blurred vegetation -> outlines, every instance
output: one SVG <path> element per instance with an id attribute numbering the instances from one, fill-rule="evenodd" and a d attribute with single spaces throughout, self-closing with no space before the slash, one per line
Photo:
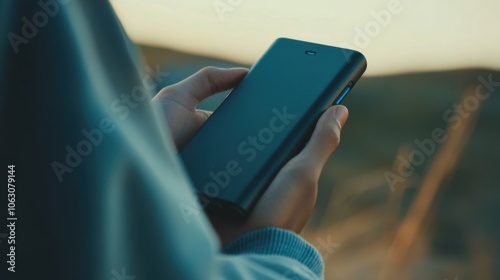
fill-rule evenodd
<path id="1" fill-rule="evenodd" d="M 446 72 L 419 73 L 362 78 L 343 103 L 350 109 L 350 118 L 342 133 L 342 143 L 325 168 L 319 183 L 319 194 L 317 206 L 309 223 L 303 233 L 304 237 L 319 249 L 326 263 L 326 279 L 457 279 L 500 279 L 500 148 L 500 85 L 483 101 L 473 97 L 476 87 L 481 84 L 479 77 L 500 82 L 500 72 L 486 69 L 466 69 Z M 215 59 L 190 55 L 165 49 L 141 46 L 145 60 L 153 68 L 159 65 L 162 70 L 170 73 L 158 88 L 180 81 L 204 66 L 232 67 L 241 65 Z M 447 140 L 441 144 L 436 142 L 436 150 L 428 155 L 415 145 L 415 140 L 431 139 L 434 129 L 446 130 Z M 208 99 L 199 106 L 204 109 L 215 109 L 228 92 L 224 92 Z M 407 159 L 420 151 L 425 155 L 422 161 L 409 167 L 402 164 L 401 157 Z M 385 176 L 388 172 L 407 175 L 391 187 Z M 479 107 L 453 115 L 456 105 L 464 104 L 466 108 L 473 108 L 475 98 Z M 451 117 L 459 118 L 452 122 L 448 121 Z M 442 116 L 451 109 L 450 115 Z"/>

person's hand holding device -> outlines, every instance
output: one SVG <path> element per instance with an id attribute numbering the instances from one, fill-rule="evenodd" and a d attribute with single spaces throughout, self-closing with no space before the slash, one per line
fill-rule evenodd
<path id="1" fill-rule="evenodd" d="M 322 170 L 327 160 L 340 143 L 340 132 L 348 117 L 348 110 L 342 104 L 330 107 L 323 112 L 320 117 L 313 120 L 314 130 L 308 139 L 307 145 L 298 151 L 283 164 L 269 183 L 243 217 L 238 219 L 225 217 L 213 212 L 208 211 L 209 216 L 220 238 L 223 245 L 244 233 L 264 227 L 277 227 L 290 230 L 299 233 L 307 221 L 315 205 L 317 193 L 317 183 Z M 234 87 L 239 84 L 248 72 L 246 68 L 237 68 L 223 69 L 211 67 L 206 67 L 184 80 L 161 90 L 152 101 L 161 104 L 177 148 L 180 152 L 200 129 L 211 114 L 211 112 L 196 109 L 197 105 L 206 98 L 214 94 Z M 357 80 L 361 74 L 354 78 L 348 76 L 348 90 L 353 86 L 352 80 Z M 339 95 L 347 93 L 344 89 L 334 96 L 337 100 Z M 206 160 L 201 156 L 197 159 L 202 163 Z M 257 117 L 258 111 L 256 107 L 255 116 L 249 117 Z M 246 123 L 240 123 L 241 127 L 245 127 Z M 212 148 L 205 145 L 205 149 Z"/>
<path id="2" fill-rule="evenodd" d="M 271 226 L 287 229 L 299 233 L 307 221 L 316 201 L 317 189 L 317 182 L 322 169 L 327 160 L 339 144 L 341 128 L 347 120 L 348 112 L 344 106 L 338 105 L 331 108 L 324 112 L 318 123 L 309 143 L 300 153 L 287 163 L 256 205 L 248 219 L 242 222 L 212 216 L 211 219 L 223 244 L 226 244 L 237 236 L 256 229 Z M 204 99 L 214 94 L 234 87 L 244 76 L 248 71 L 244 68 L 225 69 L 210 67 L 206 67 L 184 80 L 161 90 L 152 101 L 161 104 L 175 143 L 178 149 L 184 146 L 209 116 L 211 112 L 196 109 L 197 105 Z"/>

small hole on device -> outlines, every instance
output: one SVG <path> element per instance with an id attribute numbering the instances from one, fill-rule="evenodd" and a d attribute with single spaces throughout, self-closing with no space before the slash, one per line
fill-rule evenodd
<path id="1" fill-rule="evenodd" d="M 305 52 L 307 55 L 316 55 L 316 52 L 315 51 L 311 51 L 309 50 Z"/>

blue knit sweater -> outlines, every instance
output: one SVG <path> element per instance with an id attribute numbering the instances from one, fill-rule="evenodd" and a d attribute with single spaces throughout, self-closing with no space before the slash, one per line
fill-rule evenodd
<path id="1" fill-rule="evenodd" d="M 317 250 L 295 233 L 277 228 L 264 228 L 239 237 L 222 250 L 216 234 L 193 193 L 190 181 L 180 163 L 163 116 L 151 108 L 149 99 L 136 100 L 134 106 L 127 103 L 126 96 L 135 96 L 147 88 L 140 70 L 145 68 L 138 58 L 138 52 L 125 35 L 108 1 L 96 0 L 42 0 L 38 1 L 0 1 L 0 28 L 4 34 L 16 33 L 18 37 L 0 42 L 0 84 L 1 93 L 0 110 L 8 119 L 6 142 L 3 146 L 10 164 L 17 164 L 16 212 L 21 219 L 16 226 L 16 261 L 17 271 L 6 278 L 0 273 L 0 279 L 114 279 L 118 280 L 177 279 L 323 279 L 323 263 Z M 38 22 L 39 28 L 25 21 Z"/>

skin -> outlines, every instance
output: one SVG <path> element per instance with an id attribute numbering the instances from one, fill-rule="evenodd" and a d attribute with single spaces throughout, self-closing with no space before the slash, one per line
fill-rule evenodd
<path id="1" fill-rule="evenodd" d="M 220 239 L 222 247 L 238 237 L 253 230 L 266 227 L 278 227 L 300 233 L 310 216 L 316 202 L 317 194 L 317 183 L 322 170 L 328 159 L 338 146 L 340 142 L 340 132 L 348 117 L 348 109 L 341 105 L 332 107 L 325 111 L 318 121 L 310 140 L 303 150 L 283 167 L 257 204 L 246 221 L 236 221 L 210 216 L 210 220 Z M 235 87 L 248 72 L 247 68 L 234 68 L 224 69 L 212 67 L 206 67 L 181 82 L 164 88 L 151 100 L 160 104 L 170 129 L 176 147 L 179 151 L 191 138 L 211 114 L 211 112 L 195 109 L 197 105 L 206 98 L 219 92 Z"/>

